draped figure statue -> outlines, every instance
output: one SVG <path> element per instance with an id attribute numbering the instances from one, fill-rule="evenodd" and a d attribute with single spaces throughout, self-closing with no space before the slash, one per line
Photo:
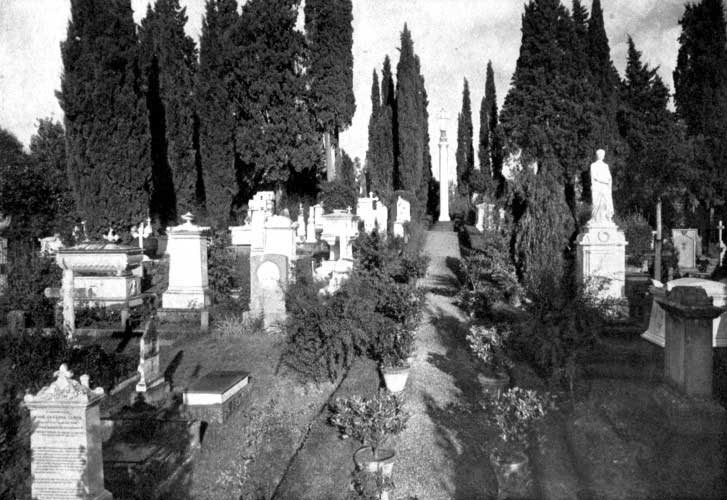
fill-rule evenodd
<path id="1" fill-rule="evenodd" d="M 605 152 L 602 148 L 596 151 L 597 160 L 590 165 L 591 188 L 592 200 L 591 218 L 588 224 L 613 224 L 613 220 L 614 210 L 612 194 L 612 179 L 608 165 L 603 160 L 605 156 Z"/>

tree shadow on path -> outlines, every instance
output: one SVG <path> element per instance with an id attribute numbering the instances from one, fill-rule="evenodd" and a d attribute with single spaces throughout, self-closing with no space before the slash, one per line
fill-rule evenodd
<path id="1" fill-rule="evenodd" d="M 447 349 L 445 354 L 429 353 L 428 362 L 442 372 L 450 376 L 456 388 L 460 391 L 456 401 L 442 407 L 430 397 L 425 396 L 424 402 L 429 416 L 438 429 L 437 441 L 453 465 L 455 491 L 451 499 L 456 500 L 473 500 L 495 498 L 497 494 L 497 483 L 489 464 L 489 443 L 494 436 L 494 431 L 487 421 L 487 416 L 480 403 L 482 399 L 483 389 L 477 378 L 478 371 L 468 351 L 466 340 L 467 328 L 456 318 L 439 309 L 432 312 L 431 322 L 437 332 L 440 342 Z"/>

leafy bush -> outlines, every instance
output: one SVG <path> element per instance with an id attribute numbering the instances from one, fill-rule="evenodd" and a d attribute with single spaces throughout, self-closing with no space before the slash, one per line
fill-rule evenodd
<path id="1" fill-rule="evenodd" d="M 351 490 L 345 498 L 345 500 L 380 500 L 383 491 L 389 491 L 394 488 L 394 484 L 391 478 L 385 476 L 381 470 L 377 470 L 375 474 L 364 470 L 354 470 L 351 484 Z"/>
<path id="2" fill-rule="evenodd" d="M 628 247 L 627 264 L 636 266 L 640 266 L 645 258 L 653 252 L 652 247 L 653 238 L 652 233 L 652 229 L 645 217 L 638 213 L 631 213 L 621 218 L 617 218 L 616 223 L 624 232 Z"/>
<path id="3" fill-rule="evenodd" d="M 348 398 L 338 398 L 330 405 L 331 415 L 329 421 L 331 425 L 337 427 L 342 434 L 351 437 L 365 445 L 371 446 L 374 452 L 387 442 L 390 437 L 399 433 L 404 430 L 409 416 L 405 411 L 399 399 L 394 395 L 382 390 L 375 397 L 368 399 L 355 396 Z"/>
<path id="4" fill-rule="evenodd" d="M 97 327 L 116 326 L 120 325 L 121 317 L 121 312 L 119 309 L 115 309 L 103 307 L 92 307 L 88 306 L 86 307 L 76 308 L 75 315 L 76 327 L 82 328 L 94 326 Z"/>
<path id="5" fill-rule="evenodd" d="M 462 267 L 465 283 L 458 295 L 459 306 L 473 318 L 487 318 L 491 308 L 495 303 L 502 301 L 506 302 L 517 301 L 522 293 L 522 288 L 518 281 L 514 266 L 510 261 L 506 243 L 501 234 L 492 231 L 485 240 L 484 248 L 474 250 L 462 260 Z"/>
<path id="6" fill-rule="evenodd" d="M 545 280 L 542 288 L 529 290 L 526 308 L 528 319 L 515 326 L 511 344 L 519 352 L 524 354 L 542 376 L 561 381 L 566 382 L 572 391 L 582 355 L 589 350 L 602 327 L 607 305 L 596 297 L 592 290 L 573 285 L 574 281 L 569 273 L 566 278 Z"/>
<path id="7" fill-rule="evenodd" d="M 6 291 L 0 298 L 0 311 L 4 320 L 10 310 L 22 310 L 26 312 L 29 325 L 42 327 L 54 325 L 55 317 L 55 299 L 51 300 L 45 297 L 44 290 L 49 287 L 60 287 L 62 272 L 53 259 L 39 256 L 33 246 L 21 246 L 11 245 L 9 249 L 8 268 L 8 286 Z"/>
<path id="8" fill-rule="evenodd" d="M 329 213 L 335 209 L 345 210 L 349 208 L 354 209 L 357 203 L 357 194 L 356 185 L 342 180 L 335 180 L 330 182 L 324 182 L 321 186 L 321 192 L 319 193 L 318 200 L 323 206 L 326 213 Z"/>
<path id="9" fill-rule="evenodd" d="M 383 240 L 375 230 L 372 234 L 361 233 L 354 243 L 353 250 L 359 268 L 370 273 L 375 271 L 392 278 L 399 283 L 405 283 L 412 282 L 424 276 L 428 265 L 428 257 L 418 254 L 419 247 L 411 246 L 399 238 Z"/>
<path id="10" fill-rule="evenodd" d="M 211 243 L 208 248 L 208 283 L 212 304 L 233 310 L 240 310 L 242 305 L 232 296 L 232 292 L 235 286 L 235 268 L 237 261 L 234 251 L 230 247 L 230 236 L 227 231 L 221 231 L 214 233 Z"/>
<path id="11" fill-rule="evenodd" d="M 533 390 L 526 390 L 519 387 L 513 387 L 505 392 L 498 398 L 489 398 L 485 401 L 485 405 L 490 411 L 490 418 L 500 431 L 500 435 L 504 442 L 512 444 L 519 448 L 525 448 L 534 425 L 544 416 L 547 410 L 548 399 Z"/>
<path id="12" fill-rule="evenodd" d="M 471 325 L 469 329 L 469 333 L 466 338 L 469 344 L 470 349 L 477 359 L 484 365 L 485 369 L 493 374 L 503 373 L 512 366 L 512 362 L 506 354 L 505 349 L 505 344 L 511 332 L 503 327 L 487 327 L 483 325 Z"/>

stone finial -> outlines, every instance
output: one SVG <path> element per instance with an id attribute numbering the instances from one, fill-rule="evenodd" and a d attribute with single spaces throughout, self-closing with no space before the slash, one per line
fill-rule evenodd
<path id="1" fill-rule="evenodd" d="M 64 362 L 54 374 L 56 378 L 50 385 L 41 389 L 35 396 L 27 394 L 24 399 L 26 403 L 42 402 L 61 401 L 78 402 L 91 403 L 103 397 L 104 391 L 101 387 L 91 390 L 88 385 L 89 381 L 88 375 L 81 376 L 81 383 L 73 379 L 73 374 Z"/>
<path id="2" fill-rule="evenodd" d="M 119 241 L 120 237 L 117 235 L 112 227 L 109 227 L 109 231 L 104 235 L 103 234 L 102 238 L 110 243 L 115 243 Z"/>
<path id="3" fill-rule="evenodd" d="M 192 213 L 188 211 L 187 213 L 181 216 L 181 218 L 185 221 L 184 225 L 188 226 L 192 226 L 192 221 L 194 217 Z"/>

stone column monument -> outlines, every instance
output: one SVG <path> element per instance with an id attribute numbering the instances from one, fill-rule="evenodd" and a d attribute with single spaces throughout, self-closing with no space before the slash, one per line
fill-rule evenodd
<path id="1" fill-rule="evenodd" d="M 613 221 L 614 209 L 612 195 L 612 180 L 608 165 L 604 162 L 605 152 L 601 148 L 596 152 L 597 160 L 590 166 L 592 201 L 591 217 L 577 238 L 577 277 L 588 286 L 594 286 L 600 298 L 609 298 L 620 299 L 624 296 L 625 274 L 625 247 L 627 243 L 624 234 Z"/>
<path id="2" fill-rule="evenodd" d="M 205 309 L 210 303 L 208 287 L 207 256 L 208 238 L 202 234 L 210 229 L 206 227 L 201 227 L 192 223 L 192 215 L 188 213 L 181 217 L 186 223 L 167 229 L 168 239 L 167 251 L 170 255 L 169 274 L 169 286 L 162 296 L 162 308 L 167 309 Z"/>
<path id="3" fill-rule="evenodd" d="M 64 363 L 55 374 L 56 380 L 35 395 L 25 395 L 25 402 L 30 412 L 32 424 L 31 445 L 31 490 L 33 499 L 40 500 L 76 499 L 83 500 L 112 500 L 112 494 L 104 488 L 101 428 L 99 412 L 99 404 L 104 395 L 103 388 L 89 389 L 87 374 L 81 377 L 81 382 L 75 381 Z"/>
<path id="4" fill-rule="evenodd" d="M 449 189 L 448 155 L 448 144 L 446 132 L 446 125 L 447 121 L 445 109 L 443 107 L 439 115 L 440 132 L 439 147 L 439 171 L 440 193 L 440 205 L 439 222 L 450 222 L 449 214 L 448 187 Z"/>

